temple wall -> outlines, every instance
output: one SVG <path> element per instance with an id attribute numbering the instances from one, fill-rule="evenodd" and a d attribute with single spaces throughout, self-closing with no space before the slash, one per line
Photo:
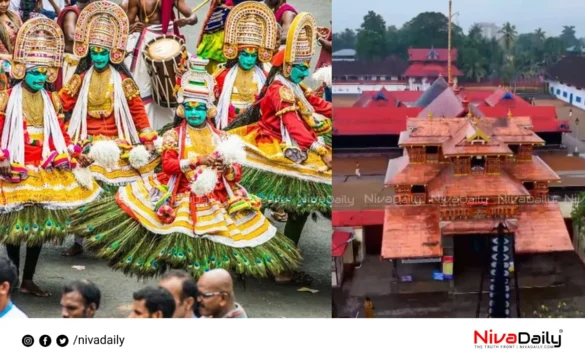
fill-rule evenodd
<path id="1" fill-rule="evenodd" d="M 357 83 L 353 84 L 349 83 L 336 84 L 334 81 L 333 85 L 332 90 L 333 95 L 356 95 L 360 94 L 365 91 L 380 91 L 383 87 L 389 91 L 397 91 L 408 90 L 408 85 L 405 83 L 399 83 L 393 82 L 385 83 L 381 80 L 379 83 L 371 84 L 361 84 Z"/>
<path id="2" fill-rule="evenodd" d="M 566 102 L 574 106 L 585 110 L 585 90 L 580 90 L 576 88 L 566 84 L 562 84 L 556 81 L 549 81 L 548 86 L 549 93 L 553 94 L 557 98 Z"/>

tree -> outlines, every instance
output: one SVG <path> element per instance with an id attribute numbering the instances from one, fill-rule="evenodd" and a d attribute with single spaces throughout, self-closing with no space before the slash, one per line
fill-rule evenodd
<path id="1" fill-rule="evenodd" d="M 385 21 L 382 16 L 370 10 L 365 16 L 357 35 L 357 55 L 359 59 L 368 61 L 385 58 L 388 54 L 387 50 L 386 35 L 387 30 Z"/>
<path id="2" fill-rule="evenodd" d="M 461 56 L 460 58 L 464 75 L 468 79 L 472 79 L 477 82 L 481 82 L 481 81 L 486 75 L 485 64 L 485 60 L 481 56 L 477 48 L 463 48 L 461 52 Z"/>
<path id="3" fill-rule="evenodd" d="M 540 318 L 582 318 L 584 314 L 580 311 L 573 308 L 569 308 L 566 302 L 559 301 L 556 306 L 552 306 L 542 305 L 538 310 L 534 311 L 532 316 L 527 317 Z"/>
<path id="4" fill-rule="evenodd" d="M 537 28 L 534 33 L 535 39 L 537 42 L 537 44 L 543 44 L 546 39 L 546 34 L 541 28 Z"/>
<path id="5" fill-rule="evenodd" d="M 408 47 L 417 48 L 447 48 L 448 44 L 448 19 L 444 14 L 436 12 L 426 12 L 420 14 L 405 24 L 402 29 L 404 40 Z M 452 47 L 458 47 L 463 45 L 465 38 L 462 29 L 458 26 L 452 23 Z"/>
<path id="6" fill-rule="evenodd" d="M 503 25 L 502 29 L 498 32 L 502 35 L 501 38 L 502 44 L 505 50 L 509 52 L 512 48 L 516 39 L 517 35 L 516 27 L 508 22 L 507 22 Z"/>
<path id="7" fill-rule="evenodd" d="M 568 47 L 578 46 L 580 45 L 578 40 L 576 36 L 575 26 L 563 26 L 563 30 L 560 36 L 560 38 L 567 46 Z"/>
<path id="8" fill-rule="evenodd" d="M 355 49 L 356 47 L 357 36 L 355 31 L 347 28 L 341 33 L 333 33 L 333 51 L 336 51 L 344 49 Z"/>

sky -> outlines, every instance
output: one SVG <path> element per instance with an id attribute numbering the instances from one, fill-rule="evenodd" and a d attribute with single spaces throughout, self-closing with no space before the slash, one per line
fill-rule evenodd
<path id="1" fill-rule="evenodd" d="M 466 33 L 473 24 L 479 22 L 494 23 L 499 26 L 508 21 L 514 25 L 519 33 L 533 32 L 536 28 L 540 27 L 545 31 L 547 36 L 556 36 L 560 35 L 563 25 L 574 25 L 577 33 L 577 38 L 585 37 L 585 26 L 584 22 L 585 8 L 585 1 L 579 0 L 453 0 L 454 23 L 458 24 Z M 371 10 L 383 16 L 387 24 L 399 27 L 422 12 L 432 11 L 448 13 L 448 0 L 333 0 L 333 24 L 334 32 L 340 32 L 346 28 L 355 29 L 359 28 L 366 13 Z"/>

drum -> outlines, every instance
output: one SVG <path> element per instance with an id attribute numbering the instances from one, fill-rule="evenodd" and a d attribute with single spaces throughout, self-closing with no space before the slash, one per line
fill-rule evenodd
<path id="1" fill-rule="evenodd" d="M 173 35 L 163 35 L 148 42 L 143 53 L 148 72 L 151 79 L 153 101 L 159 105 L 166 108 L 174 108 L 178 105 L 175 92 L 175 87 L 184 70 L 184 62 L 187 57 L 187 50 L 184 42 L 180 37 Z"/>

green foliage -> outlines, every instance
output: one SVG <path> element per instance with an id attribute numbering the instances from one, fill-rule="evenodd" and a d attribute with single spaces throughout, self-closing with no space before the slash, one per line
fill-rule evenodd
<path id="1" fill-rule="evenodd" d="M 466 36 L 459 26 L 452 24 L 452 47 L 459 49 L 459 57 L 457 63 L 467 81 L 479 81 L 498 79 L 510 84 L 523 77 L 535 77 L 541 75 L 547 67 L 555 63 L 565 54 L 567 47 L 574 46 L 578 48 L 585 45 L 581 40 L 575 37 L 575 26 L 564 26 L 560 37 L 547 37 L 546 33 L 539 27 L 533 33 L 519 34 L 515 26 L 507 21 L 502 27 L 496 39 L 488 39 L 483 37 L 481 29 L 478 25 L 471 26 Z M 364 60 L 382 59 L 395 54 L 407 61 L 409 48 L 446 48 L 448 44 L 448 19 L 444 14 L 436 12 L 425 12 L 418 15 L 399 28 L 395 26 L 388 26 L 380 15 L 370 10 L 357 33 L 347 28 L 341 33 L 334 34 L 333 49 L 352 48 L 356 49 L 358 58 Z"/>
<path id="2" fill-rule="evenodd" d="M 560 301 L 555 305 L 541 305 L 537 310 L 533 311 L 532 316 L 528 316 L 526 317 L 539 318 L 579 318 L 583 317 L 584 313 L 578 310 L 573 309 L 568 306 L 566 302 Z"/>
<path id="3" fill-rule="evenodd" d="M 572 220 L 575 220 L 576 225 L 580 227 L 583 226 L 583 222 L 585 217 L 585 192 L 583 192 L 578 195 L 577 200 L 576 202 L 573 202 L 573 209 L 571 215 Z"/>

